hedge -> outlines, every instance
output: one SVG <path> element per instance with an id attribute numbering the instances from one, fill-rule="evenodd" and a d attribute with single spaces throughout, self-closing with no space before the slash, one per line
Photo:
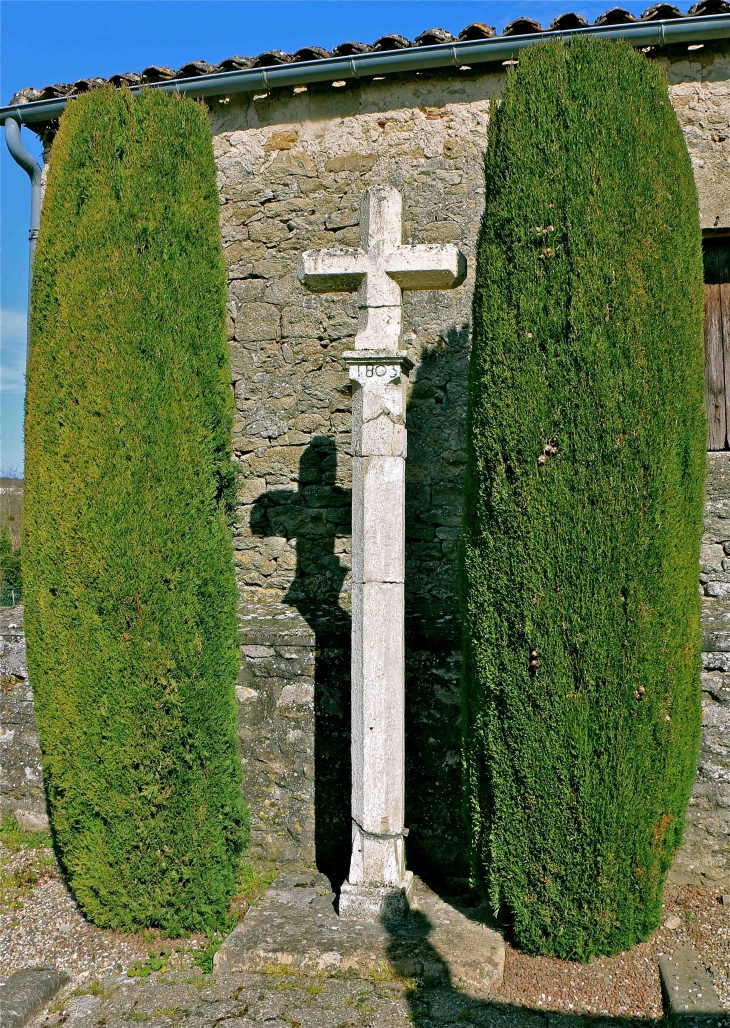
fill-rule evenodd
<path id="1" fill-rule="evenodd" d="M 22 601 L 22 588 L 21 557 L 19 549 L 13 549 L 11 536 L 7 527 L 2 527 L 0 531 L 0 606 L 11 606 Z"/>
<path id="2" fill-rule="evenodd" d="M 703 282 L 698 203 L 691 167 L 661 69 L 625 44 L 580 37 L 569 45 L 553 42 L 524 50 L 491 123 L 486 158 L 486 206 L 479 240 L 469 384 L 462 590 L 465 659 L 463 680 L 464 762 L 476 881 L 524 951 L 581 960 L 622 950 L 647 937 L 659 922 L 664 877 L 680 841 L 697 757 L 701 716 L 698 563 L 702 525 L 706 430 L 703 402 Z"/>
<path id="3" fill-rule="evenodd" d="M 29 675 L 33 686 L 53 833 L 62 868 L 81 909 L 95 924 L 128 930 L 155 925 L 169 933 L 214 929 L 224 920 L 246 831 L 237 748 L 235 681 L 238 669 L 237 593 L 228 520 L 234 504 L 235 476 L 230 451 L 232 407 L 225 329 L 226 278 L 218 225 L 218 200 L 211 136 L 205 109 L 193 101 L 150 90 L 139 94 L 103 89 L 78 98 L 66 109 L 53 147 L 34 272 L 25 426 L 26 445 L 23 559 Z"/>

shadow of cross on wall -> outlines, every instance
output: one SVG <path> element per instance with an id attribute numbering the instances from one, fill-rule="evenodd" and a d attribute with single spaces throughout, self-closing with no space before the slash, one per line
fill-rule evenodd
<path id="1" fill-rule="evenodd" d="M 347 876 L 351 849 L 350 814 L 351 771 L 350 742 L 350 677 L 351 615 L 340 606 L 340 595 L 347 572 L 335 550 L 336 539 L 351 535 L 351 490 L 336 485 L 337 455 L 333 439 L 315 435 L 300 458 L 297 490 L 285 489 L 270 490 L 258 498 L 251 513 L 250 528 L 255 535 L 296 540 L 296 567 L 294 579 L 283 601 L 297 609 L 315 634 L 314 743 L 314 774 L 315 849 L 317 868 L 329 877 L 336 889 Z"/>

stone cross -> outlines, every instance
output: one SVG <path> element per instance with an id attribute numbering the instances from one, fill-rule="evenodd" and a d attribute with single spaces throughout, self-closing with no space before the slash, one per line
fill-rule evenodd
<path id="1" fill-rule="evenodd" d="M 413 876 L 405 869 L 404 784 L 405 771 L 404 630 L 406 379 L 413 366 L 405 350 L 400 349 L 402 289 L 452 289 L 464 280 L 467 261 L 455 245 L 402 245 L 402 198 L 396 188 L 381 186 L 368 189 L 362 199 L 360 222 L 361 247 L 312 250 L 301 255 L 297 275 L 310 291 L 358 291 L 359 322 L 354 351 L 343 354 L 353 384 L 352 441 L 353 463 L 352 532 L 352 854 L 349 875 L 340 897 L 340 916 L 370 920 L 403 914 Z"/>

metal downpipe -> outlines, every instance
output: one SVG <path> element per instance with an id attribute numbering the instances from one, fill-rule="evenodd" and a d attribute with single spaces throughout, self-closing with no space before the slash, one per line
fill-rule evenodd
<path id="1" fill-rule="evenodd" d="M 8 150 L 13 158 L 27 173 L 31 180 L 31 207 L 29 237 L 29 291 L 32 281 L 32 270 L 37 238 L 39 233 L 42 195 L 42 173 L 39 165 L 32 156 L 22 145 L 20 124 L 12 118 L 8 118 L 5 122 L 5 134 Z"/>

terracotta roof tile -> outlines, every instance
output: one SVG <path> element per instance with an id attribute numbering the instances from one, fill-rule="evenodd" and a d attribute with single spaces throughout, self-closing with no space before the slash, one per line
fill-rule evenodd
<path id="1" fill-rule="evenodd" d="M 687 12 L 687 16 L 696 16 L 722 14 L 730 13 L 730 2 L 727 0 L 700 0 L 696 3 Z"/>
<path id="2" fill-rule="evenodd" d="M 671 4 L 665 3 L 656 3 L 645 10 L 641 15 L 641 20 L 648 21 L 673 19 L 683 17 L 683 16 L 677 7 Z"/>
<path id="3" fill-rule="evenodd" d="M 41 100 L 53 99 L 66 96 L 71 92 L 72 85 L 67 83 L 58 83 L 56 84 L 48 85 L 41 90 L 38 99 Z"/>
<path id="4" fill-rule="evenodd" d="M 327 50 L 321 47 L 315 46 L 308 46 L 299 49 L 293 56 L 294 61 L 301 62 L 306 61 L 319 60 L 328 58 L 333 55 Z"/>
<path id="5" fill-rule="evenodd" d="M 273 49 L 265 52 L 256 57 L 252 66 L 255 68 L 277 66 L 289 63 L 293 60 L 292 56 L 280 50 Z"/>
<path id="6" fill-rule="evenodd" d="M 232 56 L 220 62 L 217 67 L 218 71 L 225 72 L 239 70 L 247 70 L 253 66 L 255 58 L 251 57 Z"/>
<path id="7" fill-rule="evenodd" d="M 16 92 L 11 101 L 12 104 L 20 104 L 37 101 L 41 99 L 41 91 L 38 90 L 31 87 L 27 87 Z"/>
<path id="8" fill-rule="evenodd" d="M 108 85 L 108 80 L 98 77 L 93 77 L 86 79 L 80 79 L 73 83 L 70 93 L 70 95 L 76 95 L 88 92 L 94 89 Z"/>
<path id="9" fill-rule="evenodd" d="M 151 65 L 144 69 L 141 73 L 142 82 L 151 82 L 166 81 L 174 78 L 175 74 L 174 70 L 168 67 Z"/>
<path id="10" fill-rule="evenodd" d="M 21 89 L 12 97 L 11 104 L 18 104 L 73 95 L 110 83 L 116 87 L 188 78 L 219 72 L 271 67 L 296 62 L 320 60 L 333 56 L 346 57 L 373 52 L 388 52 L 418 46 L 450 45 L 455 37 L 446 29 L 434 27 L 420 33 L 413 42 L 398 34 L 386 34 L 371 44 L 355 41 L 343 41 L 330 52 L 322 47 L 314 45 L 302 47 L 294 55 L 273 49 L 252 57 L 232 56 L 215 65 L 202 60 L 188 62 L 176 71 L 168 67 L 151 65 L 139 73 L 129 72 L 112 75 L 108 80 L 96 77 L 79 80 L 73 84 L 59 83 L 47 86 L 41 90 L 30 88 Z M 689 9 L 687 16 L 730 14 L 730 0 L 698 0 Z M 683 14 L 673 3 L 654 3 L 643 12 L 640 20 L 649 21 L 682 18 Z M 536 19 L 520 16 L 505 26 L 502 36 L 512 36 L 544 32 Z M 621 7 L 612 7 L 594 21 L 595 26 L 627 24 L 638 20 L 635 16 Z M 494 27 L 475 21 L 463 28 L 458 36 L 458 41 L 488 39 L 497 35 Z M 569 11 L 552 20 L 550 30 L 564 31 L 588 27 L 588 23 L 582 15 Z"/>
<path id="11" fill-rule="evenodd" d="M 214 73 L 217 67 L 204 61 L 193 61 L 185 64 L 175 73 L 175 78 L 181 78 L 194 77 Z"/>
<path id="12" fill-rule="evenodd" d="M 130 86 L 140 84 L 142 80 L 141 75 L 137 73 L 120 73 L 110 77 L 108 81 L 117 88 L 119 88 L 125 85 Z"/>
<path id="13" fill-rule="evenodd" d="M 460 41 L 465 40 L 475 40 L 496 37 L 497 33 L 494 27 L 481 23 L 472 23 L 460 31 L 458 38 Z"/>
<path id="14" fill-rule="evenodd" d="M 616 25 L 634 22 L 638 20 L 633 14 L 622 8 L 618 7 L 614 7 L 605 12 L 597 18 L 594 23 L 596 26 L 607 25 Z"/>
<path id="15" fill-rule="evenodd" d="M 373 45 L 373 52 L 382 52 L 410 48 L 415 44 L 403 36 L 398 34 L 388 34 L 379 38 Z"/>
<path id="16" fill-rule="evenodd" d="M 527 17 L 523 17 L 512 20 L 504 29 L 502 35 L 507 36 L 520 35 L 536 33 L 543 31 L 539 23 L 534 19 Z"/>
<path id="17" fill-rule="evenodd" d="M 556 31 L 561 31 L 588 27 L 588 22 L 582 15 L 568 12 L 553 19 L 550 24 L 550 29 Z"/>
<path id="18" fill-rule="evenodd" d="M 346 41 L 335 47 L 333 51 L 333 56 L 353 56 L 359 54 L 371 52 L 374 49 L 372 45 L 354 41 Z"/>
<path id="19" fill-rule="evenodd" d="M 444 29 L 440 28 L 431 28 L 420 33 L 415 39 L 415 45 L 420 46 L 433 45 L 453 42 L 455 38 L 451 33 Z"/>

